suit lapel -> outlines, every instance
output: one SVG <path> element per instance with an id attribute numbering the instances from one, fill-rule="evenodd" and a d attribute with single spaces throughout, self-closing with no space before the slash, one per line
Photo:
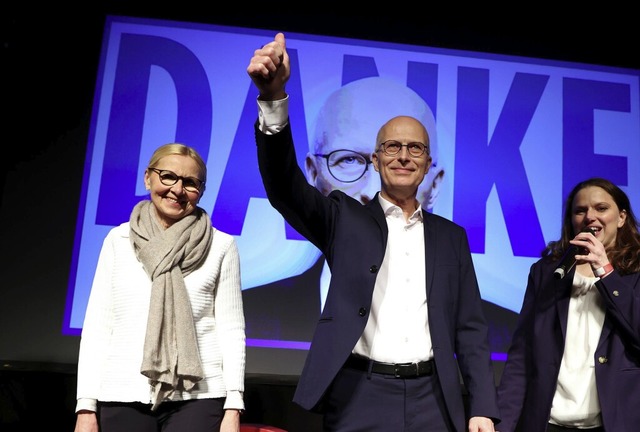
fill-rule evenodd
<path id="1" fill-rule="evenodd" d="M 423 209 L 422 213 L 423 217 L 424 244 L 425 246 L 425 273 L 426 281 L 425 279 L 427 299 L 429 299 L 432 287 L 433 287 L 433 270 L 435 267 L 436 249 L 435 245 L 437 244 L 436 233 L 435 229 L 429 222 L 429 213 Z"/>
<path id="2" fill-rule="evenodd" d="M 374 219 L 379 226 L 381 230 L 383 243 L 386 249 L 386 243 L 388 239 L 388 228 L 385 217 L 384 212 L 378 198 L 379 191 L 372 200 L 365 204 L 365 208 L 370 211 Z"/>
<path id="3" fill-rule="evenodd" d="M 563 341 L 566 337 L 569 303 L 571 298 L 571 290 L 573 281 L 574 271 L 571 272 L 564 278 L 560 280 L 555 280 L 550 286 L 554 291 L 553 296 L 557 299 L 556 303 L 556 311 L 562 334 Z"/>

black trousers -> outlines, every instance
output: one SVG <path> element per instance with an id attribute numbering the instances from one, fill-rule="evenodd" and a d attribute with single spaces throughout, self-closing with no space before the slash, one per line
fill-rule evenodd
<path id="1" fill-rule="evenodd" d="M 325 399 L 325 413 L 323 417 L 323 432 L 425 432 L 450 432 L 455 430 L 447 412 L 437 375 L 408 378 L 401 378 L 343 367 L 336 377 Z"/>
<path id="2" fill-rule="evenodd" d="M 132 431 L 141 432 L 214 432 L 219 431 L 224 413 L 224 398 L 164 402 L 154 411 L 150 410 L 151 404 L 110 402 L 99 402 L 97 414 L 101 432 L 128 432 Z"/>

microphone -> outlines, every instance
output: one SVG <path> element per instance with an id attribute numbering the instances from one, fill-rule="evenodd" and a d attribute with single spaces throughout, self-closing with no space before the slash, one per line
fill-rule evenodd
<path id="1" fill-rule="evenodd" d="M 554 277 L 557 279 L 562 279 L 568 273 L 569 273 L 576 263 L 576 258 L 574 257 L 578 254 L 583 254 L 581 248 L 571 244 L 560 261 L 554 272 Z M 594 229 L 589 227 L 584 229 L 580 232 L 589 232 L 594 235 Z"/>

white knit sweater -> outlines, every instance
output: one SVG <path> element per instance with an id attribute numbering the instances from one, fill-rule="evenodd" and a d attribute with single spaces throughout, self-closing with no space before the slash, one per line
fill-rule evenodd
<path id="1" fill-rule="evenodd" d="M 97 401 L 151 403 L 151 387 L 147 378 L 140 373 L 150 298 L 151 281 L 135 255 L 130 242 L 128 222 L 110 230 L 104 241 L 97 265 L 83 327 L 79 353 L 77 383 L 77 410 L 84 409 L 95 411 Z M 207 259 L 202 266 L 185 277 L 185 284 L 190 299 L 202 365 L 205 376 L 190 392 L 177 391 L 171 399 L 179 400 L 226 397 L 225 409 L 244 409 L 245 327 L 242 302 L 239 255 L 235 238 L 216 229 Z"/>

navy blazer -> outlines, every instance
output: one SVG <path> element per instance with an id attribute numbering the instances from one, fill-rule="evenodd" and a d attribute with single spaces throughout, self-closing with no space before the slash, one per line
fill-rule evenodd
<path id="1" fill-rule="evenodd" d="M 575 268 L 559 281 L 552 276 L 557 263 L 545 258 L 533 264 L 530 270 L 521 313 L 498 390 L 499 403 L 502 421 L 498 430 L 504 432 L 518 431 L 527 432 L 537 432 L 545 430 L 549 418 L 564 348 L 570 296 Z M 606 306 L 606 314 L 598 345 L 594 357 L 596 382 L 604 427 L 607 432 L 637 431 L 640 427 L 640 273 L 622 276 L 615 271 L 595 284 Z"/>
<path id="2" fill-rule="evenodd" d="M 340 191 L 333 191 L 327 197 L 309 184 L 297 163 L 290 126 L 273 135 L 267 135 L 259 131 L 255 128 L 260 173 L 270 202 L 295 229 L 322 251 L 331 269 L 332 275 L 326 302 L 315 332 L 294 396 L 294 402 L 307 410 L 322 412 L 322 398 L 363 332 L 370 312 L 375 281 L 384 257 L 388 231 L 384 214 L 377 197 L 365 205 Z M 466 422 L 460 375 L 469 393 L 467 416 L 484 416 L 498 420 L 494 376 L 487 339 L 487 325 L 483 314 L 480 294 L 465 230 L 445 218 L 423 211 L 425 244 L 426 290 L 430 329 L 437 372 L 449 414 L 457 430 L 466 431 Z"/>

